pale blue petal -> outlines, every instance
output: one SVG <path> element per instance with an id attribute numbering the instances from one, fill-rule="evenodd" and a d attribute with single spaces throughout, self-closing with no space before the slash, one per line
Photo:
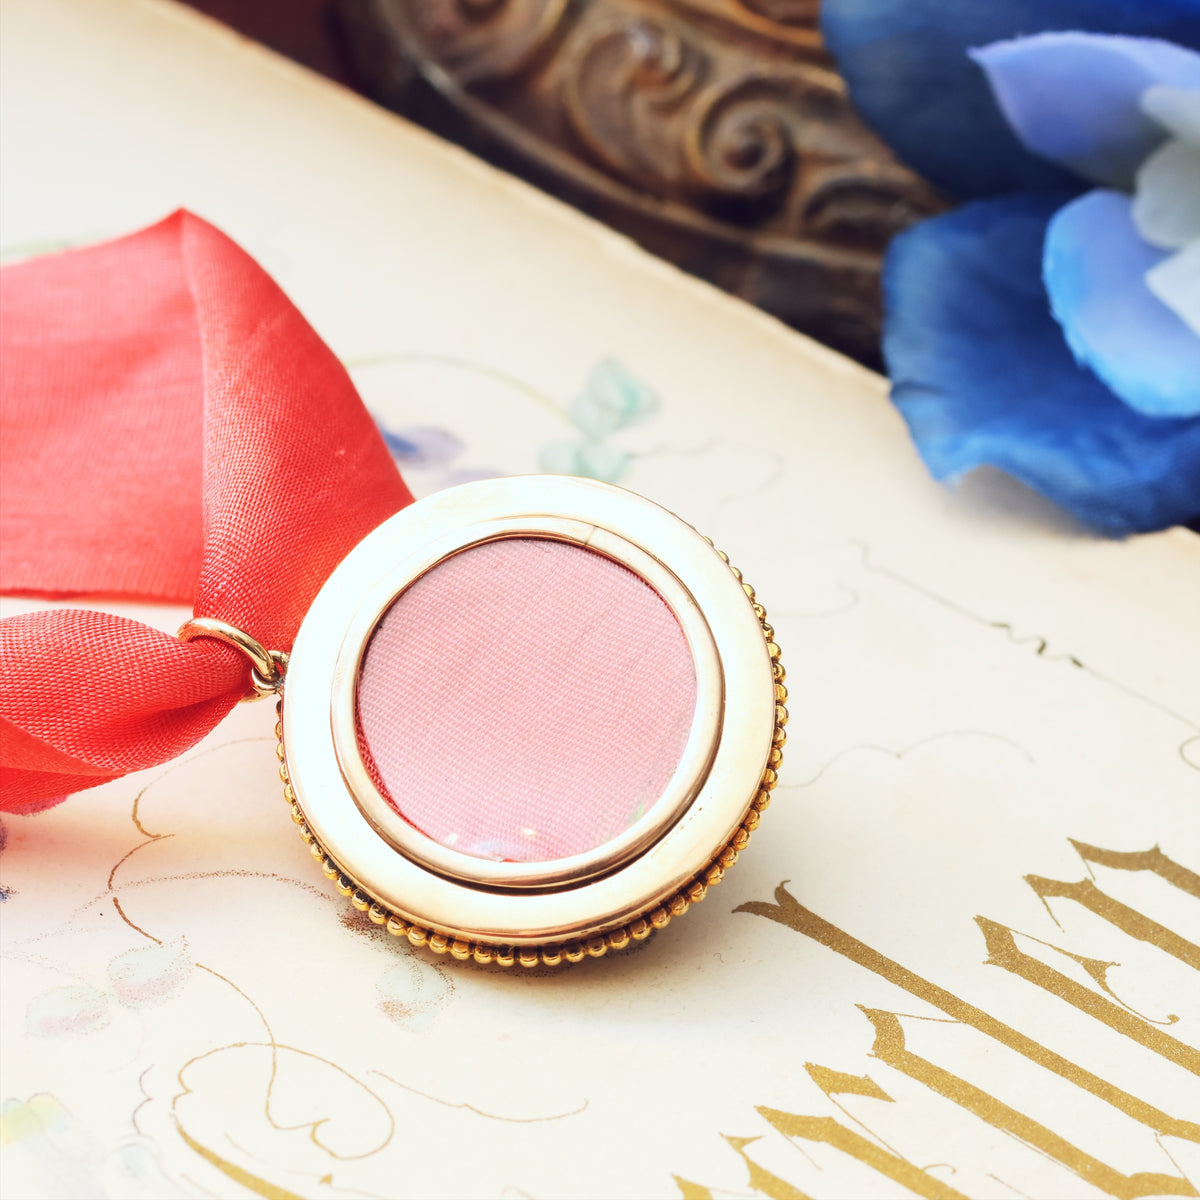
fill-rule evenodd
<path id="1" fill-rule="evenodd" d="M 1120 402 L 1091 372 L 1075 363 L 1051 314 L 1040 279 L 1045 228 L 1059 201 L 1051 197 L 1016 196 L 972 205 L 916 226 L 893 241 L 885 265 L 885 354 L 893 382 L 892 397 L 908 423 L 922 457 L 938 479 L 954 479 L 985 463 L 1010 473 L 1092 525 L 1115 535 L 1200 520 L 1200 419 L 1149 419 Z"/>
<path id="2" fill-rule="evenodd" d="M 1043 276 L 1051 306 L 1078 361 L 1090 367 L 1123 401 L 1150 417 L 1200 416 L 1200 338 L 1148 289 L 1144 276 L 1168 255 L 1145 242 L 1136 234 L 1129 197 L 1115 192 L 1097 189 L 1063 207 L 1049 223 L 1044 250 Z"/>
<path id="3" fill-rule="evenodd" d="M 1084 30 L 1160 39 L 1200 50 L 1200 3 L 1189 0 L 822 0 L 820 20 L 825 40 L 849 86 L 851 97 L 863 117 L 906 162 L 951 194 L 962 196 L 988 195 L 1021 189 L 1078 189 L 1077 177 L 1029 153 L 1018 141 L 998 109 L 981 69 L 967 57 L 968 48 L 1006 39 L 1049 31 Z"/>
<path id="4" fill-rule="evenodd" d="M 1200 337 L 1200 239 L 1168 257 L 1145 274 L 1145 280 L 1152 293 L 1180 317 L 1196 334 Z"/>
<path id="5" fill-rule="evenodd" d="M 1164 249 L 1178 249 L 1200 238 L 1200 143 L 1192 144 L 1177 138 L 1171 138 L 1151 154 L 1138 170 L 1132 215 L 1138 233 L 1144 241 Z"/>
<path id="6" fill-rule="evenodd" d="M 1163 127 L 1141 109 L 1141 95 L 1155 84 L 1184 88 L 1200 88 L 1200 54 L 1162 40 L 1075 32 L 1058 32 L 998 42 L 971 51 L 971 57 L 982 66 L 1000 109 L 1022 143 L 1032 152 L 1097 183 L 1129 189 L 1140 164 L 1166 137 Z"/>
<path id="7" fill-rule="evenodd" d="M 1195 88 L 1181 88 L 1162 86 L 1154 86 L 1147 90 L 1140 99 L 1140 108 L 1176 137 L 1194 145 L 1200 145 L 1200 91 Z"/>

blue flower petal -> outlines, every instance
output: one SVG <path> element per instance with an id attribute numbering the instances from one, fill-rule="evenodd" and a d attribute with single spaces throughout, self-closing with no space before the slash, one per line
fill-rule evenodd
<path id="1" fill-rule="evenodd" d="M 893 381 L 893 398 L 907 422 L 923 459 L 938 479 L 953 479 L 980 465 L 989 464 L 1010 473 L 1097 528 L 1116 535 L 1200 519 L 1200 419 L 1149 418 L 1127 407 L 1088 370 L 1076 365 L 1050 310 L 1040 277 L 1045 229 L 1060 199 L 1026 195 L 975 203 L 911 229 L 893 241 L 885 266 L 885 354 Z"/>
<path id="2" fill-rule="evenodd" d="M 1200 88 L 1200 54 L 1158 39 L 1067 32 L 1046 34 L 995 43 L 970 51 L 971 57 L 983 68 L 1001 111 L 1022 143 L 1035 154 L 1055 162 L 1096 183 L 1131 190 L 1138 166 L 1167 136 L 1162 126 L 1142 111 L 1139 101 L 1144 91 L 1159 84 L 1182 88 Z"/>
<path id="3" fill-rule="evenodd" d="M 1193 0 L 946 0 L 822 0 L 821 25 L 828 46 L 847 81 L 853 101 L 864 118 L 905 161 L 946 191 L 959 196 L 982 196 L 1017 190 L 1079 190 L 1077 177 L 1027 152 L 1012 132 L 998 108 L 981 69 L 967 57 L 967 49 L 995 41 L 1047 31 L 1076 29 L 1157 38 L 1200 50 L 1200 6 Z"/>
<path id="4" fill-rule="evenodd" d="M 1051 307 L 1078 361 L 1090 367 L 1127 405 L 1150 417 L 1200 416 L 1200 338 L 1148 288 L 1144 276 L 1170 253 L 1149 245 L 1139 237 L 1132 217 L 1130 197 L 1098 188 L 1066 205 L 1049 221 L 1044 248 L 1043 276 Z"/>

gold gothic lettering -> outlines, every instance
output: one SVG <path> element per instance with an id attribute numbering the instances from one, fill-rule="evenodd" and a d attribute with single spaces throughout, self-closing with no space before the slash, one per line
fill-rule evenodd
<path id="1" fill-rule="evenodd" d="M 1113 851 L 1092 846 L 1074 839 L 1069 839 L 1070 843 L 1085 863 L 1103 866 L 1113 869 L 1135 872 L 1146 871 L 1157 875 L 1173 886 L 1196 899 L 1200 899 L 1200 875 L 1175 862 L 1163 853 L 1157 845 L 1146 851 L 1127 852 Z"/>
<path id="2" fill-rule="evenodd" d="M 805 1070 L 816 1085 L 830 1098 L 841 1095 L 858 1095 L 891 1103 L 895 1101 L 873 1080 L 867 1075 L 857 1076 L 812 1063 L 805 1063 Z"/>
<path id="3" fill-rule="evenodd" d="M 925 1200 L 969 1200 L 964 1195 L 888 1148 L 884 1148 L 831 1117 L 794 1114 L 760 1106 L 756 1111 L 784 1136 L 828 1145 L 908 1189 Z M 725 1137 L 726 1141 L 738 1152 L 747 1166 L 749 1187 L 772 1200 L 810 1200 L 806 1195 L 753 1160 L 745 1148 L 758 1139 Z M 892 1102 L 892 1098 L 867 1076 L 854 1076 L 809 1062 L 805 1068 L 821 1090 L 832 1099 L 835 1095 L 852 1094 Z M 684 1200 L 712 1200 L 712 1190 L 676 1176 L 675 1180 Z"/>
<path id="4" fill-rule="evenodd" d="M 747 1167 L 749 1177 L 748 1184 L 752 1190 L 772 1200 L 812 1200 L 812 1198 L 783 1179 L 762 1167 L 746 1153 L 745 1147 L 760 1138 L 738 1138 L 726 1136 L 724 1140 L 741 1156 Z M 683 1200 L 714 1200 L 712 1192 L 708 1187 L 674 1176 L 675 1181 Z"/>
<path id="5" fill-rule="evenodd" d="M 758 1112 L 780 1131 L 788 1135 L 826 1141 L 923 1197 L 954 1197 L 959 1194 L 942 1181 L 915 1166 L 861 1121 L 856 1121 L 882 1144 L 885 1153 L 870 1141 L 844 1131 L 835 1138 L 827 1130 L 821 1138 L 813 1138 L 815 1118 L 797 1116 L 760 1108 Z M 805 1064 L 805 1070 L 813 1081 L 837 1107 L 847 1115 L 851 1115 L 838 1101 L 837 1096 L 854 1095 L 895 1103 L 893 1099 L 868 1075 L 856 1076 L 810 1062 Z M 786 1117 L 787 1127 L 779 1121 Z"/>
<path id="6" fill-rule="evenodd" d="M 995 965 L 1032 983 L 1157 1054 L 1200 1077 L 1200 1050 L 1178 1040 L 1114 1001 L 1104 997 L 1021 950 L 1016 943 L 1017 930 L 978 915 L 975 919 L 982 932 L 988 953 L 987 964 Z M 1107 981 L 1107 970 L 1116 964 L 1081 956 L 1038 939 L 1032 939 L 1079 964 L 1103 991 L 1114 997 Z"/>
<path id="7" fill-rule="evenodd" d="M 1200 971 L 1200 947 L 1153 920 L 1107 895 L 1091 879 L 1069 882 L 1030 875 L 1025 879 L 1049 910 L 1048 900 L 1054 896 L 1072 900 L 1135 939 L 1148 943 Z"/>
<path id="8" fill-rule="evenodd" d="M 1187 1180 L 1177 1176 L 1145 1172 L 1127 1176 L 1085 1152 L 1041 1124 L 960 1077 L 908 1050 L 899 1015 L 885 1010 L 862 1008 L 877 1032 L 872 1052 L 882 1062 L 944 1097 L 998 1129 L 1037 1149 L 1117 1200 L 1137 1200 L 1141 1197 L 1165 1195 L 1196 1196 L 1196 1191 Z"/>
<path id="9" fill-rule="evenodd" d="M 775 891 L 775 903 L 747 902 L 737 909 L 769 918 L 826 946 L 967 1025 L 975 1029 L 1088 1092 L 1161 1135 L 1200 1143 L 1200 1124 L 1175 1118 L 1045 1047 L 1028 1036 L 879 953 L 801 905 L 782 884 Z"/>
<path id="10" fill-rule="evenodd" d="M 1160 1135 L 1200 1143 L 1200 1125 L 1171 1116 L 1112 1084 L 871 948 L 804 907 L 781 884 L 772 903 L 750 901 L 737 909 L 769 918 L 824 945 L 945 1013 L 949 1018 L 978 1031 L 1087 1092 Z M 875 1030 L 874 1056 L 885 1064 L 1058 1163 L 1117 1200 L 1134 1200 L 1151 1195 L 1197 1196 L 1194 1186 L 1181 1176 L 1149 1172 L 1126 1175 L 973 1084 L 907 1049 L 901 1014 L 862 1007 Z M 1030 939 L 1079 965 L 1101 991 L 1096 992 L 1022 950 L 1016 940 L 1023 934 L 990 918 L 976 916 L 988 954 L 986 961 L 1036 986 L 1185 1070 L 1200 1076 L 1200 1050 L 1177 1039 L 1124 1005 L 1109 985 L 1107 972 L 1116 964 L 1080 955 L 1036 938 Z M 826 1144 L 922 1197 L 953 1200 L 961 1194 L 915 1165 L 877 1137 L 875 1142 L 828 1116 L 805 1116 L 759 1106 L 757 1113 L 785 1137 Z M 1049 910 L 1049 899 L 1068 898 L 1131 937 L 1150 944 L 1195 969 L 1200 969 L 1200 946 L 1105 893 L 1091 878 L 1072 882 L 1027 875 L 1026 880 Z M 1113 851 L 1071 839 L 1085 866 L 1154 874 L 1187 895 L 1200 899 L 1200 876 L 1166 856 L 1157 845 L 1146 851 Z M 769 1200 L 811 1200 L 807 1195 L 754 1160 L 746 1149 L 759 1138 L 724 1138 L 747 1165 L 749 1187 Z M 848 1094 L 894 1102 L 873 1079 L 808 1062 L 807 1073 L 838 1108 L 837 1095 Z M 713 1200 L 710 1188 L 674 1177 L 684 1200 Z"/>
<path id="11" fill-rule="evenodd" d="M 832 1117 L 802 1116 L 761 1107 L 756 1110 L 778 1131 L 788 1137 L 827 1144 L 839 1150 L 927 1200 L 969 1200 L 964 1195 L 897 1154 L 883 1149 L 862 1135 L 845 1127 Z"/>

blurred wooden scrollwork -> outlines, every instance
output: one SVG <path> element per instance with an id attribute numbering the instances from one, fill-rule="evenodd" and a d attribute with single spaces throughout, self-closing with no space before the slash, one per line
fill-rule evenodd
<path id="1" fill-rule="evenodd" d="M 858 119 L 817 32 L 817 0 L 337 0 L 337 15 L 363 88 L 385 103 L 592 213 L 667 258 L 867 363 L 878 364 L 880 260 L 891 235 L 942 205 L 930 186 L 901 164 Z"/>

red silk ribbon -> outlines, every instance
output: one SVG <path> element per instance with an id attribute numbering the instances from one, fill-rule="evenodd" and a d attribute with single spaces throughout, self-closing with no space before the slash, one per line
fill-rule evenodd
<path id="1" fill-rule="evenodd" d="M 266 273 L 225 235 L 191 213 L 180 212 L 143 231 L 110 243 L 6 267 L 0 276 L 0 591 L 46 597 L 98 596 L 192 604 L 195 615 L 220 618 L 276 650 L 289 650 L 305 611 L 334 567 L 364 535 L 412 499 L 343 366 Z M 250 665 L 239 652 L 210 638 L 186 642 L 133 620 L 77 609 L 59 609 L 0 619 L 0 811 L 28 812 L 49 806 L 68 794 L 171 759 L 202 739 L 247 691 Z"/>

